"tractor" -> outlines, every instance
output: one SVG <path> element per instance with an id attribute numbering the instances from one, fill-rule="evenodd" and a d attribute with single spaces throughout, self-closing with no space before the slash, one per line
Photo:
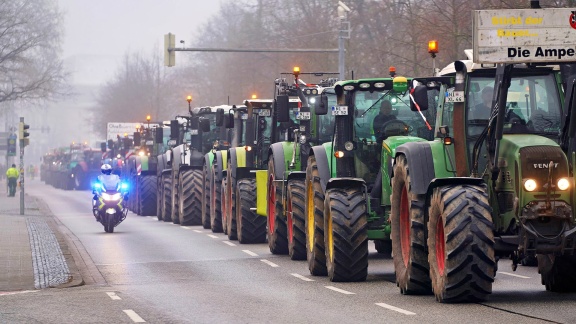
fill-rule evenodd
<path id="1" fill-rule="evenodd" d="M 268 230 L 267 234 L 270 251 L 275 254 L 289 254 L 292 260 L 306 260 L 306 246 L 304 220 L 305 186 L 306 164 L 310 148 L 315 145 L 330 141 L 333 128 L 333 117 L 313 114 L 319 102 L 315 101 L 321 93 L 330 98 L 330 103 L 335 103 L 335 95 L 333 86 L 337 79 L 329 78 L 322 80 L 316 84 L 305 84 L 298 78 L 302 74 L 306 75 L 323 76 L 337 73 L 315 73 L 311 72 L 301 73 L 299 68 L 295 68 L 293 73 L 296 81 L 291 85 L 287 85 L 285 79 L 278 83 L 276 95 L 287 95 L 294 100 L 300 99 L 300 106 L 296 116 L 296 124 L 288 130 L 290 137 L 272 144 L 268 150 L 268 202 L 267 206 Z"/>
<path id="2" fill-rule="evenodd" d="M 393 77 L 338 81 L 335 86 L 336 104 L 331 106 L 327 95 L 323 94 L 319 97 L 319 104 L 314 113 L 320 115 L 326 114 L 330 110 L 334 123 L 331 141 L 312 147 L 309 151 L 305 179 L 305 217 L 306 251 L 309 270 L 312 275 L 327 275 L 331 281 L 362 281 L 366 279 L 368 268 L 368 240 L 374 240 L 377 251 L 389 255 L 391 250 L 389 217 L 391 209 L 390 192 L 390 177 L 394 154 L 398 146 L 410 142 L 415 143 L 432 139 L 432 127 L 435 116 L 433 110 L 414 112 L 410 109 L 412 83 L 417 80 L 393 75 Z M 427 78 L 420 81 L 430 85 L 429 91 L 433 101 L 438 93 L 437 78 Z M 388 117 L 378 124 L 379 112 L 383 108 L 388 108 Z"/>

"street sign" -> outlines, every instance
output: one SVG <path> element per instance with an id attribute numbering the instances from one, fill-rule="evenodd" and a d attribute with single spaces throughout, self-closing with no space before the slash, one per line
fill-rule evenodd
<path id="1" fill-rule="evenodd" d="M 475 63 L 526 63 L 549 62 L 572 62 L 576 60 L 576 11 L 572 8 L 547 8 L 541 9 L 478 10 L 473 12 L 473 59 Z"/>

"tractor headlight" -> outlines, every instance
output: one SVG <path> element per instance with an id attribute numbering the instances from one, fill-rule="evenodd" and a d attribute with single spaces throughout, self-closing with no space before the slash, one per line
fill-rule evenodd
<path id="1" fill-rule="evenodd" d="M 247 151 L 251 151 L 252 149 L 252 147 L 250 146 L 245 146 L 245 150 Z"/>
<path id="2" fill-rule="evenodd" d="M 344 143 L 344 148 L 348 151 L 352 151 L 354 148 L 354 143 L 350 141 L 348 141 Z"/>
<path id="3" fill-rule="evenodd" d="M 344 157 L 344 152 L 342 151 L 336 151 L 334 154 L 334 155 L 336 158 L 340 158 Z"/>
<path id="4" fill-rule="evenodd" d="M 299 139 L 300 143 L 301 144 L 305 144 L 307 139 L 306 140 L 306 136 L 305 135 L 301 135 Z"/>
<path id="5" fill-rule="evenodd" d="M 560 178 L 557 183 L 557 188 L 562 191 L 569 189 L 570 185 L 569 180 L 566 178 Z"/>
<path id="6" fill-rule="evenodd" d="M 533 179 L 528 179 L 524 180 L 524 186 L 525 190 L 530 192 L 534 191 L 537 187 L 537 184 L 535 180 Z"/>

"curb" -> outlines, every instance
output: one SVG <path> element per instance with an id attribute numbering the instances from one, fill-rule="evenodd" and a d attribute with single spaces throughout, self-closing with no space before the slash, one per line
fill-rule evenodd
<path id="1" fill-rule="evenodd" d="M 94 264 L 89 255 L 78 238 L 53 214 L 48 206 L 43 199 L 33 196 L 29 196 L 36 200 L 39 209 L 42 215 L 47 216 L 46 222 L 53 232 L 58 241 L 65 260 L 70 272 L 70 280 L 66 283 L 55 286 L 52 288 L 65 288 L 76 287 L 89 284 L 106 284 L 105 280 Z"/>

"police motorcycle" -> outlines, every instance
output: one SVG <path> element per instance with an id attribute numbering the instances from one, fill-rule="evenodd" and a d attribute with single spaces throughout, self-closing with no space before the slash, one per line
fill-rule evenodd
<path id="1" fill-rule="evenodd" d="M 100 222 L 104 227 L 105 232 L 110 233 L 114 233 L 114 228 L 126 218 L 128 210 L 123 203 L 128 200 L 128 184 L 121 181 L 119 176 L 112 173 L 112 167 L 108 164 L 104 164 L 101 168 L 102 173 L 93 184 L 93 191 L 94 195 L 92 204 L 93 214 L 96 218 L 96 221 Z"/>

